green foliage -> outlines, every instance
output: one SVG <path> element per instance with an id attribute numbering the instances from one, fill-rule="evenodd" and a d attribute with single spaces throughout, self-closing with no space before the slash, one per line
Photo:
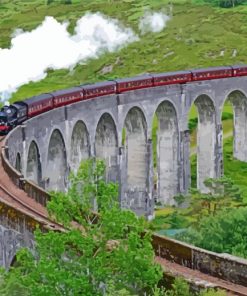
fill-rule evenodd
<path id="1" fill-rule="evenodd" d="M 233 113 L 225 112 L 223 112 L 222 115 L 221 119 L 224 120 L 226 120 L 233 119 Z"/>
<path id="2" fill-rule="evenodd" d="M 18 253 L 18 265 L 9 272 L 2 275 L 2 281 L 0 288 L 0 295 L 10 295 L 11 283 L 16 279 L 15 287 L 24 289 L 23 295 L 100 295 L 105 294 L 114 296 L 114 291 L 121 291 L 122 295 L 138 295 L 146 289 L 150 289 L 155 286 L 162 276 L 161 267 L 154 263 L 154 253 L 151 243 L 151 233 L 144 232 L 146 223 L 143 218 L 138 218 L 133 212 L 126 210 L 121 210 L 116 199 L 118 190 L 116 184 L 104 182 L 105 166 L 101 160 L 89 159 L 81 164 L 77 174 L 71 174 L 70 179 L 71 186 L 68 193 L 52 193 L 52 201 L 48 204 L 49 211 L 56 219 L 66 225 L 67 230 L 61 233 L 51 231 L 44 233 L 38 230 L 35 233 L 36 248 L 35 255 L 24 249 Z M 93 215 L 91 211 L 93 203 L 97 204 L 99 215 Z"/>
<path id="3" fill-rule="evenodd" d="M 172 285 L 172 290 L 167 292 L 167 296 L 190 296 L 191 294 L 189 289 L 189 285 L 181 278 L 176 278 L 173 284 Z"/>
<path id="4" fill-rule="evenodd" d="M 193 118 L 189 119 L 188 127 L 191 134 L 193 131 L 197 126 L 198 122 L 198 118 L 196 117 L 197 118 Z"/>
<path id="5" fill-rule="evenodd" d="M 204 181 L 208 191 L 207 193 L 202 193 L 198 190 L 194 188 L 191 188 L 189 194 L 184 197 L 185 201 L 190 205 L 186 211 L 185 216 L 193 216 L 193 220 L 199 221 L 202 216 L 214 215 L 220 210 L 224 208 L 228 208 L 242 206 L 244 205 L 243 200 L 242 193 L 239 187 L 235 185 L 232 179 L 228 177 L 224 176 L 223 177 L 216 179 L 209 178 Z"/>
<path id="6" fill-rule="evenodd" d="M 151 230 L 157 231 L 163 229 L 170 229 L 168 228 L 175 229 L 179 229 L 188 227 L 188 222 L 187 218 L 182 215 L 182 214 L 175 210 L 171 213 L 167 214 L 168 215 L 157 216 L 150 222 L 149 226 Z"/>
<path id="7" fill-rule="evenodd" d="M 169 290 L 168 291 L 163 288 L 161 288 L 155 287 L 152 291 L 152 295 L 155 296 L 189 296 L 193 295 L 190 291 L 188 283 L 183 279 L 178 277 L 177 279 L 176 277 L 172 285 L 172 288 Z"/>
<path id="8" fill-rule="evenodd" d="M 193 2 L 198 3 L 207 3 L 213 6 L 217 6 L 223 8 L 231 8 L 241 4 L 246 4 L 246 1 L 244 0 L 196 0 Z"/>
<path id="9" fill-rule="evenodd" d="M 174 212 L 167 216 L 167 223 L 169 223 L 171 228 L 176 228 L 174 229 L 183 228 L 186 222 L 186 220 L 183 216 L 178 213 L 178 211 L 174 211 Z"/>
<path id="10" fill-rule="evenodd" d="M 234 201 L 240 203 L 243 201 L 240 190 L 239 190 L 238 186 L 234 185 L 232 180 L 228 177 L 224 176 L 223 177 L 216 179 L 209 178 L 204 181 L 204 183 L 208 190 L 208 193 L 202 193 L 198 190 L 192 188 L 190 191 L 191 195 L 190 197 L 192 201 L 192 206 L 196 204 L 200 203 L 202 209 L 206 209 L 208 215 L 215 214 L 218 210 L 222 208 L 231 206 L 231 202 Z"/>
<path id="11" fill-rule="evenodd" d="M 180 206 L 185 202 L 186 198 L 183 194 L 179 194 L 175 196 L 174 195 L 174 200 L 175 200 L 178 206 Z"/>
<path id="12" fill-rule="evenodd" d="M 247 163 L 236 159 L 233 156 L 233 140 L 232 136 L 231 138 L 224 142 L 224 171 L 225 175 L 233 180 L 234 184 L 238 186 L 241 190 L 244 203 L 247 203 L 247 185 L 246 187 L 247 181 L 247 173 L 246 175 L 247 169 Z"/>
<path id="13" fill-rule="evenodd" d="M 200 296 L 226 296 L 226 295 L 225 291 L 220 290 L 216 289 L 218 290 L 212 289 L 207 289 L 209 290 L 202 291 L 200 294 Z"/>
<path id="14" fill-rule="evenodd" d="M 184 232 L 178 235 L 177 238 L 193 244 L 200 247 L 213 251 L 221 253 L 227 253 L 242 257 L 247 258 L 247 230 L 246 226 L 247 212 L 247 208 L 229 209 L 225 209 L 217 213 L 215 216 L 203 217 L 199 223 L 193 227 L 192 227 L 186 232 Z"/>
<path id="15" fill-rule="evenodd" d="M 104 177 L 105 169 L 105 165 L 103 161 L 91 158 L 86 161 L 81 163 L 76 174 L 72 172 L 69 177 L 70 187 L 67 193 L 59 192 L 51 192 L 51 196 L 52 198 L 48 205 L 48 212 L 52 215 L 59 221 L 67 225 L 69 223 L 73 220 L 87 227 L 88 223 L 92 223 L 95 217 L 91 213 L 91 208 L 97 208 L 99 213 L 102 211 L 109 209 L 115 209 L 118 203 L 118 187 L 116 183 L 106 183 Z"/>

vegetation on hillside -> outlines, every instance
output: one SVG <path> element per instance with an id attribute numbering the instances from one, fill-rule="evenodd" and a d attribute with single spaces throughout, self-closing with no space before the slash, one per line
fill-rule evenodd
<path id="1" fill-rule="evenodd" d="M 149 72 L 161 72 L 212 66 L 247 63 L 245 52 L 247 40 L 247 28 L 246 24 L 247 6 L 239 6 L 229 9 L 221 9 L 207 5 L 197 5 L 181 0 L 176 0 L 169 4 L 170 0 L 154 0 L 150 1 L 144 0 L 105 1 L 101 0 L 86 1 L 82 0 L 73 1 L 70 5 L 63 4 L 59 1 L 54 1 L 47 6 L 44 0 L 24 1 L 12 1 L 2 0 L 0 6 L 0 25 L 1 29 L 0 48 L 10 47 L 11 36 L 15 28 L 22 28 L 26 30 L 31 30 L 38 26 L 47 15 L 53 16 L 59 21 L 70 21 L 69 32 L 73 32 L 76 21 L 88 11 L 95 12 L 100 12 L 112 18 L 120 20 L 124 25 L 132 28 L 140 36 L 139 40 L 114 53 L 107 53 L 102 55 L 97 59 L 93 59 L 82 65 L 77 65 L 72 71 L 66 70 L 48 71 L 48 76 L 40 82 L 30 83 L 20 88 L 18 92 L 13 96 L 12 100 L 22 99 L 41 93 L 81 84 L 87 82 L 132 76 Z M 138 26 L 139 20 L 147 10 L 156 11 L 164 11 L 172 16 L 165 29 L 158 33 L 147 33 L 141 36 Z"/>
<path id="2" fill-rule="evenodd" d="M 180 194 L 174 197 L 179 207 L 173 207 L 157 210 L 155 219 L 151 223 L 151 228 L 157 231 L 163 229 L 183 229 L 192 226 L 197 226 L 201 219 L 201 217 L 208 216 L 214 216 L 222 210 L 226 209 L 242 207 L 246 205 L 246 200 L 243 199 L 243 191 L 229 177 L 223 176 L 222 178 L 216 179 L 207 179 L 204 184 L 208 187 L 209 193 L 202 193 L 195 188 L 191 188 L 189 193 L 185 196 Z"/>
<path id="3" fill-rule="evenodd" d="M 181 234 L 177 235 L 177 238 L 202 248 L 220 253 L 227 253 L 241 257 L 247 258 L 247 229 L 246 225 L 247 213 L 247 207 L 242 208 L 233 209 L 225 209 L 220 211 L 214 215 L 202 216 L 202 217 L 197 225 L 195 224 L 187 231 Z"/>
<path id="4" fill-rule="evenodd" d="M 210 5 L 216 6 L 224 8 L 232 8 L 238 5 L 245 4 L 246 4 L 246 0 L 195 0 L 195 3 L 202 2 L 202 3 L 206 3 Z"/>

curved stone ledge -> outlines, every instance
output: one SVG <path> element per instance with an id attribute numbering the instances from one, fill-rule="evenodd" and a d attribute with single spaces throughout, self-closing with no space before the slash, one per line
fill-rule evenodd
<path id="1" fill-rule="evenodd" d="M 186 267 L 197 270 L 201 271 L 203 273 L 211 275 L 227 281 L 247 287 L 247 260 L 245 259 L 227 254 L 221 254 L 209 251 L 172 239 L 162 236 L 157 235 L 153 235 L 153 240 L 152 242 L 156 255 L 162 258 L 168 259 L 169 261 L 174 262 Z"/>

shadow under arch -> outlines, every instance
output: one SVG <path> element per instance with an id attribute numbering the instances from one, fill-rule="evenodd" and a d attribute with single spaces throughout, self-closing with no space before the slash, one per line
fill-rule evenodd
<path id="1" fill-rule="evenodd" d="M 32 141 L 29 147 L 27 160 L 26 177 L 28 179 L 33 181 L 39 185 L 41 185 L 42 177 L 42 170 L 41 166 L 40 155 L 38 147 L 35 141 Z"/>
<path id="2" fill-rule="evenodd" d="M 208 178 L 216 178 L 215 158 L 216 152 L 216 115 L 215 106 L 213 101 L 208 95 L 202 94 L 197 97 L 194 101 L 196 107 L 198 112 L 197 140 L 197 187 L 200 191 L 204 192 L 208 191 L 204 184 L 204 180 Z"/>
<path id="3" fill-rule="evenodd" d="M 176 110 L 173 104 L 170 101 L 166 100 L 159 104 L 155 112 L 158 121 L 157 138 L 157 144 L 155 148 L 157 152 L 157 163 L 158 185 L 158 200 L 163 204 L 173 205 L 174 203 L 173 197 L 178 193 L 179 189 L 179 168 L 178 164 L 179 152 L 179 138 L 177 114 Z"/>
<path id="4" fill-rule="evenodd" d="M 239 90 L 234 90 L 228 94 L 224 102 L 229 101 L 232 105 L 234 118 L 233 121 L 233 156 L 238 160 L 247 162 L 247 98 L 245 94 L 241 91 Z M 223 106 L 222 108 L 222 113 L 223 111 Z"/>
<path id="5" fill-rule="evenodd" d="M 71 168 L 74 172 L 75 171 L 79 168 L 80 162 L 85 159 L 89 158 L 90 154 L 90 151 L 89 136 L 87 128 L 85 124 L 82 120 L 78 120 L 74 126 L 72 133 L 71 140 Z"/>
<path id="6" fill-rule="evenodd" d="M 48 149 L 47 164 L 46 171 L 46 175 L 48 178 L 48 182 L 47 187 L 48 189 L 59 190 L 65 190 L 67 186 L 68 169 L 67 168 L 67 156 L 65 144 L 63 137 L 61 133 L 58 129 L 54 129 L 50 137 Z"/>
<path id="7" fill-rule="evenodd" d="M 15 167 L 15 169 L 21 173 L 22 173 L 22 167 L 21 156 L 19 152 L 18 152 L 16 156 Z"/>
<path id="8" fill-rule="evenodd" d="M 17 267 L 18 265 L 17 257 L 18 256 L 14 255 L 10 263 L 10 267 Z"/>
<path id="9" fill-rule="evenodd" d="M 97 125 L 95 136 L 95 153 L 96 157 L 104 160 L 106 165 L 106 177 L 108 181 L 119 181 L 118 170 L 118 142 L 116 125 L 112 117 L 109 113 L 104 113 L 100 118 Z"/>

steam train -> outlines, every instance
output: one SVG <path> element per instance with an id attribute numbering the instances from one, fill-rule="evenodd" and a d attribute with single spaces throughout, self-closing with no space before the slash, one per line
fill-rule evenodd
<path id="1" fill-rule="evenodd" d="M 83 85 L 63 90 L 47 93 L 32 97 L 23 101 L 16 102 L 9 106 L 4 106 L 0 111 L 0 134 L 6 134 L 13 128 L 28 119 L 50 110 L 76 102 L 95 98 L 104 95 L 117 94 L 138 89 L 175 84 L 184 84 L 189 82 L 225 78 L 243 76 L 247 76 L 247 65 L 241 65 L 239 66 L 215 67 L 204 69 L 200 69 L 189 71 L 181 71 L 157 74 L 139 76 L 131 78 L 120 79 L 88 85 Z"/>

